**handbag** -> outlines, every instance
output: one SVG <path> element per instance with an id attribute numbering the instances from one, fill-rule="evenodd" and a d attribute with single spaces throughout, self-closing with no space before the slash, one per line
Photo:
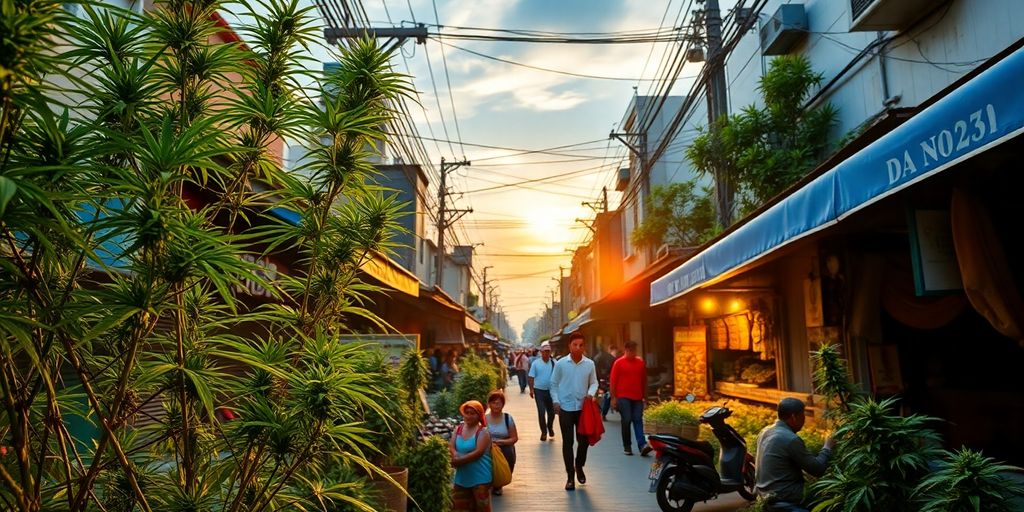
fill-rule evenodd
<path id="1" fill-rule="evenodd" d="M 510 484 L 512 476 L 511 468 L 503 452 L 500 447 L 492 442 L 491 448 L 492 462 L 492 486 L 496 488 L 500 488 Z M 509 415 L 505 412 L 504 417 L 506 429 L 509 429 L 510 420 Z"/>
<path id="2" fill-rule="evenodd" d="M 499 446 L 492 444 L 491 448 L 492 468 L 492 486 L 498 488 L 506 486 L 511 483 L 512 475 L 510 467 L 504 455 Z"/>

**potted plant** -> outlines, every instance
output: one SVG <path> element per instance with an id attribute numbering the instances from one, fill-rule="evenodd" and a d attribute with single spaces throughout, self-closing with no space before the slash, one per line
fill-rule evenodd
<path id="1" fill-rule="evenodd" d="M 420 417 L 402 384 L 402 372 L 391 365 L 383 351 L 369 350 L 364 353 L 358 370 L 364 374 L 373 375 L 373 387 L 379 391 L 381 398 L 376 403 L 376 407 L 363 407 L 358 418 L 369 432 L 366 437 L 372 449 L 367 458 L 382 472 L 372 472 L 368 475 L 372 486 L 377 490 L 382 509 L 395 512 L 404 512 L 406 508 L 409 469 L 396 463 L 397 456 L 411 444 L 420 421 Z"/>
<path id="2" fill-rule="evenodd" d="M 646 432 L 656 434 L 661 433 L 677 435 L 684 438 L 696 440 L 699 434 L 699 424 L 697 415 L 683 404 L 673 401 L 666 401 L 648 408 L 644 413 L 644 423 Z"/>
<path id="3" fill-rule="evenodd" d="M 409 510 L 416 510 L 424 512 L 448 512 L 452 509 L 453 501 L 451 481 L 453 470 L 450 461 L 448 442 L 440 436 L 432 435 L 408 448 L 399 455 L 396 463 L 409 468 Z"/>

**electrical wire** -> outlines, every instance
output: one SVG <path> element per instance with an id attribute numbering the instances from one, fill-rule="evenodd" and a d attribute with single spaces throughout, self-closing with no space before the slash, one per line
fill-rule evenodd
<path id="1" fill-rule="evenodd" d="M 579 78 L 619 81 L 628 81 L 632 82 L 641 81 L 652 81 L 657 79 L 634 78 L 603 76 L 572 72 L 542 67 L 532 65 L 482 53 L 480 52 L 442 41 L 438 39 L 441 44 L 482 58 L 507 64 L 540 71 Z"/>
<path id="2" fill-rule="evenodd" d="M 460 148 L 463 155 L 465 154 L 465 149 L 461 145 L 462 138 L 458 118 L 451 86 L 451 82 L 449 70 L 446 59 L 444 48 L 442 45 L 441 52 L 443 67 L 445 75 L 446 83 L 448 90 L 448 94 L 452 111 L 453 121 L 455 125 L 457 137 L 460 142 Z M 437 9 L 436 0 L 432 0 L 433 10 L 436 22 L 440 25 L 440 22 Z M 439 35 L 437 39 L 443 45 L 444 44 Z"/>
<path id="3" fill-rule="evenodd" d="M 545 177 L 520 181 L 522 182 L 504 184 L 492 187 L 488 187 L 474 190 L 466 191 L 465 194 L 477 193 L 490 191 L 532 183 L 543 182 L 560 178 L 603 169 L 599 166 L 554 175 Z M 590 198 L 586 196 L 581 196 L 585 198 Z"/>

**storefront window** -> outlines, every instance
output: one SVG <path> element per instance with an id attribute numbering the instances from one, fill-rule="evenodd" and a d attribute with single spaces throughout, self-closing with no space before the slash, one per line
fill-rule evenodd
<path id="1" fill-rule="evenodd" d="M 747 302 L 740 302 L 747 307 L 733 313 L 705 319 L 708 333 L 708 344 L 711 351 L 712 373 L 715 382 L 729 382 L 752 387 L 778 388 L 776 365 L 777 340 L 774 332 L 773 312 L 767 300 L 754 299 Z"/>

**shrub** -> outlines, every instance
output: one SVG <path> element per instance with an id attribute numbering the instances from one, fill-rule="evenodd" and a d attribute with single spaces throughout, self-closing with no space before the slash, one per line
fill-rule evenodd
<path id="1" fill-rule="evenodd" d="M 458 415 L 458 408 L 460 404 L 456 403 L 453 393 L 446 390 L 442 390 L 435 395 L 432 407 L 433 414 L 440 418 L 450 418 Z"/>
<path id="2" fill-rule="evenodd" d="M 430 370 L 428 362 L 416 349 L 409 349 L 403 356 L 398 371 L 399 380 L 406 400 L 410 407 L 416 412 L 418 417 L 423 413 L 421 404 L 419 398 L 419 391 L 425 389 L 430 379 Z"/>
<path id="3" fill-rule="evenodd" d="M 911 501 L 916 482 L 927 473 L 929 462 L 940 456 L 938 434 L 927 426 L 934 419 L 918 415 L 904 417 L 893 414 L 894 400 L 862 399 L 849 404 L 850 410 L 842 417 L 840 427 L 836 430 L 837 446 L 835 458 L 828 472 L 810 487 L 819 498 L 815 511 L 910 511 L 919 509 Z"/>
<path id="4" fill-rule="evenodd" d="M 983 454 L 967 449 L 956 452 L 947 452 L 942 461 L 938 462 L 939 470 L 931 474 L 920 483 L 915 491 L 921 512 L 1009 512 L 1020 509 L 1020 501 L 1024 496 L 1024 487 L 1007 477 L 1004 473 L 1021 470 L 1016 467 L 998 464 L 994 459 L 986 457 Z"/>
<path id="5" fill-rule="evenodd" d="M 491 391 L 499 388 L 500 376 L 496 368 L 488 362 L 473 355 L 467 355 L 460 364 L 460 374 L 454 389 L 456 407 L 469 400 L 477 400 L 486 406 L 487 396 Z"/>
<path id="6" fill-rule="evenodd" d="M 365 422 L 364 427 L 370 431 L 366 439 L 381 453 L 372 455 L 371 459 L 385 464 L 411 442 L 419 423 L 419 418 L 406 399 L 406 394 L 402 388 L 397 370 L 389 363 L 385 353 L 377 350 L 367 350 L 363 356 L 357 368 L 364 374 L 374 376 L 372 384 L 380 393 L 380 397 L 375 403 L 380 408 L 368 407 L 361 408 L 361 420 Z"/>
<path id="7" fill-rule="evenodd" d="M 310 489 L 314 494 L 321 498 L 324 504 L 322 511 L 327 512 L 367 512 L 367 510 L 379 510 L 378 494 L 368 480 L 347 464 L 342 463 L 334 465 L 324 476 L 326 481 L 318 488 Z"/>
<path id="8" fill-rule="evenodd" d="M 424 512 L 449 512 L 452 508 L 452 491 L 451 480 L 453 470 L 451 466 L 447 441 L 438 436 L 432 436 L 402 452 L 397 461 L 400 465 L 409 468 L 409 486 L 408 490 L 410 497 L 409 510 L 418 510 Z"/>
<path id="9" fill-rule="evenodd" d="M 683 406 L 680 402 L 672 401 L 666 401 L 653 406 L 644 411 L 644 421 L 674 426 L 693 425 L 698 425 L 698 415 L 693 412 L 690 408 Z"/>

